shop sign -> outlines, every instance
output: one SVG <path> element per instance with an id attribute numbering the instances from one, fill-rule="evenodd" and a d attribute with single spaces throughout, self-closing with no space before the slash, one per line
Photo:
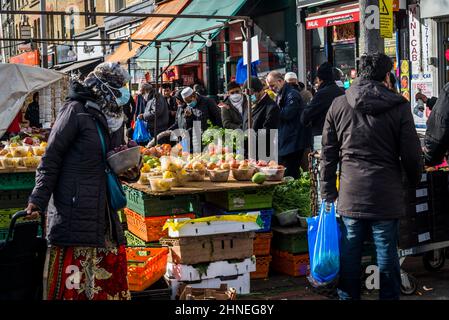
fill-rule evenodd
<path id="1" fill-rule="evenodd" d="M 26 52 L 10 58 L 10 63 L 18 64 L 22 64 L 34 66 L 40 65 L 40 59 L 38 50 L 33 50 L 35 51 Z"/>
<path id="2" fill-rule="evenodd" d="M 393 0 L 379 0 L 380 20 L 380 34 L 382 38 L 392 38 L 393 34 Z"/>
<path id="3" fill-rule="evenodd" d="M 401 68 L 400 83 L 401 89 L 400 89 L 402 96 L 406 98 L 409 102 L 410 100 L 410 83 L 409 74 L 410 76 L 409 69 L 409 62 L 408 60 L 405 60 L 401 61 Z"/>
<path id="4" fill-rule="evenodd" d="M 57 64 L 62 64 L 77 61 L 77 57 L 76 54 L 69 54 L 70 51 L 74 52 L 75 49 L 71 46 L 67 45 L 58 45 L 56 48 L 56 56 Z"/>
<path id="5" fill-rule="evenodd" d="M 99 41 L 79 42 L 78 41 L 77 54 L 78 61 L 82 61 L 96 58 L 103 57 L 104 56 L 102 43 L 100 39 L 98 37 Z"/>
<path id="6" fill-rule="evenodd" d="M 360 20 L 360 10 L 357 6 L 357 8 L 352 9 L 334 13 L 317 16 L 311 17 L 306 18 L 306 28 L 308 30 L 345 24 L 359 22 Z"/>
<path id="7" fill-rule="evenodd" d="M 411 71 L 413 80 L 415 77 L 417 78 L 420 71 L 421 63 L 421 57 L 420 34 L 419 8 L 416 4 L 415 4 L 416 5 L 409 5 L 409 27 L 410 49 L 410 60 L 412 67 Z"/>

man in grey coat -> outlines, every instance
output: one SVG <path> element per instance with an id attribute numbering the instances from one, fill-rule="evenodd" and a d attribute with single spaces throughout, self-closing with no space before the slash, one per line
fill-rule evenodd
<path id="1" fill-rule="evenodd" d="M 158 134 L 167 130 L 169 126 L 169 107 L 165 98 L 160 94 L 156 93 L 152 99 L 147 103 L 144 113 L 139 116 L 139 120 L 140 119 L 147 121 L 148 125 L 148 130 L 151 136 L 154 137 Z"/>

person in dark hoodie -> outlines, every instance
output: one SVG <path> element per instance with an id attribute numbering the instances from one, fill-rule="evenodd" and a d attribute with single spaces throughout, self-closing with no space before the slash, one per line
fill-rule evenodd
<path id="1" fill-rule="evenodd" d="M 302 113 L 301 122 L 304 125 L 312 127 L 312 140 L 313 142 L 313 137 L 322 135 L 323 128 L 327 112 L 335 98 L 344 94 L 344 91 L 336 84 L 332 65 L 326 61 L 325 63 L 321 64 L 317 72 L 317 79 L 319 86 L 315 95 Z"/>
<path id="2" fill-rule="evenodd" d="M 360 279 L 362 246 L 368 232 L 372 234 L 376 248 L 380 279 L 380 299 L 391 300 L 399 299 L 401 280 L 399 260 L 397 251 L 399 219 L 406 213 L 404 197 L 403 171 L 411 186 L 420 181 L 422 169 L 421 149 L 409 102 L 403 97 L 392 92 L 385 84 L 390 82 L 390 74 L 393 64 L 389 57 L 380 53 L 362 56 L 360 62 L 360 74 L 343 96 L 335 99 L 326 117 L 323 132 L 321 160 L 321 192 L 323 200 L 331 204 L 338 198 L 338 214 L 342 217 L 340 251 L 340 272 L 338 290 L 340 299 L 360 299 L 361 289 Z M 337 167 L 340 163 L 340 191 L 336 189 Z"/>
<path id="3" fill-rule="evenodd" d="M 44 300 L 130 300 L 127 276 L 126 240 L 116 211 L 109 206 L 106 168 L 104 155 L 124 142 L 123 125 L 124 120 L 123 107 L 129 100 L 129 91 L 125 86 L 129 77 L 128 73 L 116 63 L 105 62 L 99 65 L 82 82 L 78 80 L 71 83 L 68 99 L 60 110 L 51 131 L 46 151 L 36 173 L 36 184 L 29 198 L 29 203 L 26 210 L 30 218 L 36 218 L 39 213 L 46 214 L 48 247 L 45 271 Z M 68 267 L 74 267 L 81 273 L 79 287 L 66 285 Z M 141 170 L 137 167 L 126 174 L 128 178 L 137 180 Z"/>

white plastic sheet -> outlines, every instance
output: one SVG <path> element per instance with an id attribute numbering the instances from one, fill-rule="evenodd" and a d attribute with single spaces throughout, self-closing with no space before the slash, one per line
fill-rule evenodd
<path id="1" fill-rule="evenodd" d="M 46 87 L 62 79 L 64 75 L 53 70 L 46 69 L 17 64 L 0 64 L 0 138 L 4 134 L 20 110 L 27 96 L 31 93 Z"/>

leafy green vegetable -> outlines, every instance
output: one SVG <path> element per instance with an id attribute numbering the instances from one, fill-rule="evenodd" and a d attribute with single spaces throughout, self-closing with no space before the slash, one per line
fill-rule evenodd
<path id="1" fill-rule="evenodd" d="M 290 181 L 285 184 L 277 186 L 274 191 L 273 200 L 273 206 L 276 212 L 281 212 L 289 210 L 298 209 L 301 216 L 307 217 L 311 217 L 311 204 L 310 197 L 311 185 L 310 176 L 308 172 L 303 172 L 299 179 Z"/>

